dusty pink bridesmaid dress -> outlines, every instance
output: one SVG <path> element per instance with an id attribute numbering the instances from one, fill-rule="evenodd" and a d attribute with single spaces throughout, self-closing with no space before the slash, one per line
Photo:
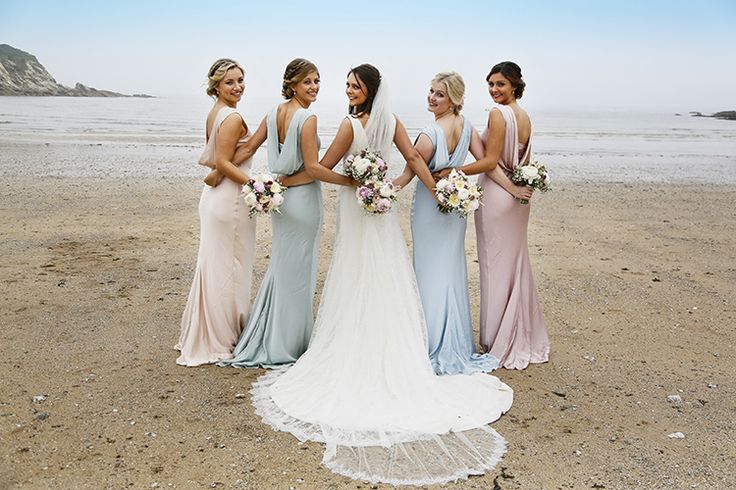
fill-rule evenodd
<path id="1" fill-rule="evenodd" d="M 226 178 L 216 187 L 204 186 L 199 205 L 200 227 L 200 242 L 194 278 L 182 318 L 180 338 L 175 348 L 182 353 L 176 361 L 179 365 L 194 366 L 221 361 L 232 357 L 232 351 L 248 318 L 254 257 L 256 220 L 249 218 L 248 210 L 240 194 L 240 185 Z M 236 112 L 233 108 L 223 107 L 217 115 L 210 136 L 200 159 L 200 163 L 213 161 L 218 131 L 226 117 Z M 250 169 L 250 160 L 240 166 L 247 174 Z"/>
<path id="2" fill-rule="evenodd" d="M 524 369 L 531 363 L 547 362 L 549 354 L 549 343 L 546 326 L 543 319 L 529 259 L 527 240 L 527 228 L 531 206 L 522 204 L 485 174 L 481 174 L 477 182 L 484 187 L 483 205 L 476 211 L 475 218 L 481 290 L 480 337 L 482 349 L 500 359 L 500 365 L 508 369 Z M 504 148 L 498 164 L 509 177 L 519 162 L 527 162 L 531 147 L 531 138 L 525 147 L 519 144 L 517 122 L 513 111 L 509 106 L 498 105 L 506 125 Z"/>

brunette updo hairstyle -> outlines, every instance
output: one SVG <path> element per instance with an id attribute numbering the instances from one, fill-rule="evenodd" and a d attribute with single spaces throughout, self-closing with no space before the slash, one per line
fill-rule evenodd
<path id="1" fill-rule="evenodd" d="M 244 70 L 238 62 L 227 58 L 222 58 L 214 62 L 211 66 L 208 72 L 208 81 L 206 94 L 216 99 L 218 96 L 217 86 L 222 80 L 229 69 L 238 68 L 244 76 Z"/>
<path id="2" fill-rule="evenodd" d="M 363 83 L 367 89 L 366 100 L 363 104 L 353 107 L 349 107 L 349 114 L 359 116 L 371 112 L 373 103 L 381 82 L 381 75 L 378 69 L 372 65 L 368 64 L 362 64 L 348 71 L 348 75 L 353 74 L 359 82 Z"/>
<path id="3" fill-rule="evenodd" d="M 462 76 L 455 72 L 440 72 L 432 79 L 432 83 L 440 83 L 444 84 L 448 96 L 453 106 L 453 111 L 455 115 L 459 114 L 463 107 L 464 102 L 465 84 Z"/>
<path id="4" fill-rule="evenodd" d="M 287 100 L 292 98 L 295 93 L 292 87 L 307 77 L 311 73 L 315 71 L 319 77 L 319 72 L 315 64 L 308 60 L 301 58 L 296 58 L 289 63 L 286 68 L 283 76 L 282 89 L 282 96 Z"/>
<path id="5" fill-rule="evenodd" d="M 509 80 L 509 81 L 514 88 L 514 94 L 516 99 L 520 99 L 523 95 L 524 90 L 526 85 L 522 78 L 521 68 L 515 63 L 510 61 L 505 61 L 495 65 L 486 77 L 486 81 L 489 82 L 492 74 L 499 73 Z"/>

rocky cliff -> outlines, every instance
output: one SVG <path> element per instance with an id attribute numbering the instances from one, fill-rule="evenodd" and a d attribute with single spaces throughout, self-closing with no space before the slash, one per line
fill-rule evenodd
<path id="1" fill-rule="evenodd" d="M 67 87 L 58 83 L 37 59 L 35 56 L 6 44 L 0 44 L 0 95 L 11 96 L 73 96 L 96 97 L 128 97 L 128 95 L 104 90 L 100 90 L 77 83 L 73 88 Z M 135 97 L 151 97 L 143 94 L 136 94 Z"/>

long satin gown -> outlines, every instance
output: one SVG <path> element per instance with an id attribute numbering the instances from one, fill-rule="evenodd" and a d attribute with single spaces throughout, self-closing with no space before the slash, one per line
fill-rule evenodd
<path id="1" fill-rule="evenodd" d="M 522 204 L 484 173 L 478 181 L 484 188 L 483 205 L 476 212 L 475 218 L 481 289 L 480 342 L 483 349 L 498 358 L 502 366 L 508 369 L 524 369 L 531 363 L 547 362 L 549 355 L 549 340 L 539 301 L 529 258 L 527 239 L 527 230 L 531 204 Z M 498 165 L 510 177 L 515 167 L 529 159 L 533 134 L 526 147 L 519 144 L 516 118 L 512 108 L 498 104 L 495 108 L 500 111 L 506 124 L 504 148 Z"/>
<path id="2" fill-rule="evenodd" d="M 479 354 L 475 352 L 469 301 L 465 241 L 467 220 L 455 213 L 445 214 L 440 212 L 433 194 L 418 180 L 412 205 L 411 226 L 414 247 L 413 262 L 427 327 L 429 357 L 435 372 L 439 374 L 451 374 L 481 372 L 489 372 L 499 367 L 498 359 L 489 354 Z M 431 172 L 463 165 L 468 154 L 473 128 L 465 117 L 461 136 L 453 152 L 449 153 L 445 133 L 435 122 L 422 130 L 430 139 L 434 148 L 432 159 L 427 163 Z"/>
<path id="3" fill-rule="evenodd" d="M 307 352 L 290 368 L 269 373 L 260 378 L 252 390 L 254 408 L 266 423 L 279 430 L 288 431 L 301 440 L 326 442 L 323 463 L 333 471 L 356 479 L 398 484 L 427 484 L 444 482 L 482 473 L 495 465 L 505 450 L 505 441 L 488 425 L 511 407 L 513 391 L 496 377 L 485 374 L 436 376 L 427 356 L 426 331 L 414 274 L 396 209 L 379 216 L 368 215 L 357 202 L 354 189 L 341 186 L 339 191 L 337 232 L 332 261 L 325 284 L 312 338 Z M 374 149 L 359 121 L 351 117 L 354 137 L 349 153 L 354 154 L 365 148 Z M 380 147 L 382 155 L 390 152 Z"/>
<path id="4" fill-rule="evenodd" d="M 319 235 L 322 218 L 322 199 L 320 182 L 315 181 L 305 185 L 291 187 L 286 190 L 280 212 L 271 215 L 273 236 L 272 243 L 271 260 L 256 297 L 248 323 L 234 350 L 232 358 L 220 364 L 238 367 L 264 367 L 271 368 L 293 363 L 307 349 L 313 326 L 313 300 L 316 286 L 317 258 Z M 306 120 L 313 115 L 309 110 L 299 109 L 295 112 L 288 128 L 283 145 L 279 143 L 276 122 L 277 107 L 267 115 L 267 130 L 268 166 L 273 174 L 290 175 L 302 170 L 304 166 L 301 148 L 301 130 Z"/>
<path id="5" fill-rule="evenodd" d="M 192 366 L 216 362 L 230 358 L 232 350 L 248 318 L 255 244 L 256 221 L 249 218 L 248 210 L 240 194 L 240 186 L 226 177 L 217 187 L 204 186 L 199 203 L 200 229 L 200 241 L 195 274 L 181 322 L 181 333 L 175 348 L 181 352 L 176 362 L 181 365 Z M 237 112 L 234 108 L 223 107 L 216 116 L 211 133 L 200 159 L 201 164 L 214 161 L 215 147 L 220 126 L 226 117 Z M 250 170 L 250 160 L 241 165 L 246 172 Z"/>

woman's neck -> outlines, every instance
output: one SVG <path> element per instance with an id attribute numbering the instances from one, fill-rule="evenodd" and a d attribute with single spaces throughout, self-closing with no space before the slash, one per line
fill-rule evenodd
<path id="1" fill-rule="evenodd" d="M 297 109 L 299 108 L 308 109 L 311 104 L 310 102 L 301 100 L 295 95 L 291 98 L 290 103 L 291 103 L 295 104 Z"/>
<path id="2" fill-rule="evenodd" d="M 218 110 L 219 109 L 223 107 L 229 107 L 234 109 L 237 108 L 237 102 L 228 102 L 218 98 L 216 103 L 215 106 Z"/>
<path id="3" fill-rule="evenodd" d="M 442 113 L 439 114 L 435 113 L 435 122 L 437 122 L 441 119 L 451 117 L 449 116 L 454 116 L 454 110 L 451 108 L 446 111 Z"/>

